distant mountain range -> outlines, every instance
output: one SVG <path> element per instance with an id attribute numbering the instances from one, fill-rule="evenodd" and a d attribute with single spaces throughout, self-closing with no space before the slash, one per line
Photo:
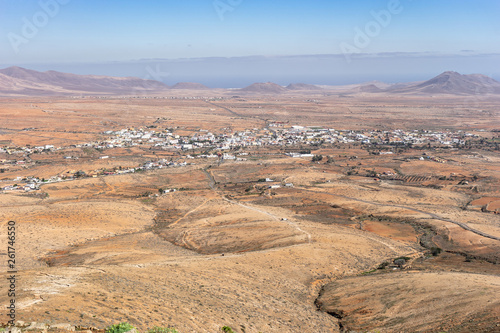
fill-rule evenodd
<path id="1" fill-rule="evenodd" d="M 0 95 L 15 96 L 49 95 L 106 94 L 136 95 L 142 93 L 162 93 L 175 90 L 193 91 L 206 90 L 211 90 L 202 84 L 189 82 L 181 82 L 170 87 L 159 81 L 142 79 L 133 77 L 117 77 L 90 75 L 79 75 L 52 71 L 40 72 L 19 67 L 11 67 L 0 70 Z M 500 94 L 500 82 L 481 74 L 464 75 L 451 71 L 447 71 L 427 81 L 391 84 L 376 81 L 346 86 L 319 86 L 301 83 L 295 83 L 283 86 L 270 82 L 252 84 L 244 88 L 227 90 L 232 93 L 237 92 L 244 94 L 321 93 L 330 91 L 345 94 L 386 94 L 409 95 L 437 95 L 441 94 L 462 95 L 493 94 Z"/>
<path id="2" fill-rule="evenodd" d="M 31 95 L 64 94 L 87 93 L 136 94 L 141 91 L 159 91 L 169 88 L 165 84 L 152 80 L 147 80 L 131 77 L 114 77 L 90 75 L 79 75 L 52 71 L 40 72 L 19 67 L 10 67 L 5 69 L 0 69 L 0 93 L 12 94 Z"/>

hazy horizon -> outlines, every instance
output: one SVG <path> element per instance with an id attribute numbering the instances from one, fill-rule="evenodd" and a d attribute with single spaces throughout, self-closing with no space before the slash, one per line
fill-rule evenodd
<path id="1" fill-rule="evenodd" d="M 479 73 L 500 80 L 500 22 L 497 18 L 500 11 L 500 1 L 483 0 L 472 3 L 464 0 L 435 2 L 408 0 L 387 0 L 347 2 L 316 1 L 312 3 L 283 1 L 195 0 L 186 2 L 160 1 L 113 1 L 48 0 L 13 2 L 0 0 L 0 67 L 19 66 L 41 71 L 52 70 L 81 74 L 140 77 L 161 81 L 169 85 L 185 81 L 199 82 L 210 87 L 240 87 L 256 82 L 272 81 L 283 85 L 294 82 L 330 85 L 352 84 L 375 80 L 391 83 L 425 80 L 449 70 L 464 74 Z"/>
<path id="2" fill-rule="evenodd" d="M 273 57 L 257 56 L 225 58 L 221 57 L 183 59 L 157 59 L 99 63 L 43 64 L 0 64 L 1 68 L 12 66 L 18 66 L 40 71 L 53 70 L 84 75 L 102 75 L 124 77 L 130 76 L 161 81 L 168 85 L 173 85 L 179 82 L 199 82 L 211 88 L 240 88 L 256 82 L 272 82 L 282 85 L 293 83 L 303 83 L 321 85 L 344 85 L 375 81 L 390 83 L 420 81 L 427 80 L 446 71 L 455 71 L 461 74 L 483 74 L 499 80 L 500 72 L 487 71 L 500 61 L 500 55 L 474 55 L 458 57 L 451 55 L 387 54 L 383 55 L 358 55 L 353 57 L 352 67 L 344 66 L 343 55 L 321 55 L 277 56 Z M 425 71 L 418 65 L 424 57 L 428 64 Z M 389 63 L 394 70 L 390 72 L 379 71 Z M 294 67 L 295 71 L 290 71 L 288 67 Z"/>

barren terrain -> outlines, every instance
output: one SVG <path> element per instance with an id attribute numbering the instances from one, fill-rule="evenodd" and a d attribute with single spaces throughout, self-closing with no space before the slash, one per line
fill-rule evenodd
<path id="1" fill-rule="evenodd" d="M 7 248 L 7 221 L 16 221 L 17 320 L 79 325 L 102 328 L 125 320 L 140 329 L 170 325 L 182 332 L 217 332 L 225 324 L 237 332 L 336 332 L 359 331 L 404 332 L 500 332 L 500 268 L 500 216 L 498 212 L 500 173 L 498 138 L 500 101 L 494 97 L 468 100 L 448 96 L 391 98 L 364 94 L 354 97 L 313 92 L 310 98 L 302 94 L 267 96 L 180 98 L 173 92 L 159 98 L 13 98 L 0 100 L 0 162 L 0 188 L 10 188 L 0 192 L 0 244 Z M 311 143 L 258 145 L 226 149 L 206 148 L 159 149 L 145 139 L 136 145 L 100 147 L 98 143 L 110 137 L 109 131 L 145 128 L 171 132 L 172 138 L 212 132 L 228 137 L 239 131 L 263 130 L 272 133 L 272 123 L 288 128 L 295 125 L 331 127 L 348 134 L 350 130 L 403 130 L 462 131 L 478 135 L 460 147 L 437 143 L 408 146 L 386 145 L 374 147 L 360 142 Z M 44 178 L 37 190 L 11 190 L 30 176 Z M 37 153 L 24 154 L 16 148 L 54 145 Z M 291 157 L 290 152 L 307 151 L 324 158 L 313 163 L 311 156 Z M 3 281 L 8 274 L 6 250 L 1 253 Z M 171 164 L 161 168 L 138 168 L 162 160 Z M 0 292 L 2 308 L 10 302 L 6 292 Z M 216 157 L 220 152 L 239 157 L 234 159 Z M 2 312 L 0 322 L 8 322 Z"/>

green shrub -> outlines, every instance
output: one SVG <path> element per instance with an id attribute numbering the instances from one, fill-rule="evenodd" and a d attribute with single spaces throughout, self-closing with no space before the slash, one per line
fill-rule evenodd
<path id="1" fill-rule="evenodd" d="M 323 158 L 323 156 L 321 155 L 314 155 L 312 159 L 312 162 L 318 162 L 322 160 Z"/>
<path id="2" fill-rule="evenodd" d="M 438 256 L 442 251 L 442 249 L 438 247 L 433 247 L 432 246 L 431 251 L 432 256 Z"/>
<path id="3" fill-rule="evenodd" d="M 231 327 L 227 326 L 224 326 L 221 328 L 222 332 L 227 333 L 234 333 L 233 329 Z"/>
<path id="4" fill-rule="evenodd" d="M 382 263 L 378 265 L 377 269 L 381 270 L 386 268 L 389 264 L 388 262 L 382 262 Z"/>
<path id="5" fill-rule="evenodd" d="M 178 331 L 174 328 L 170 328 L 158 327 L 156 326 L 151 329 L 149 329 L 147 333 L 178 333 Z"/>
<path id="6" fill-rule="evenodd" d="M 124 323 L 121 323 L 110 326 L 106 329 L 106 333 L 122 333 L 127 332 L 135 328 L 131 324 L 123 322 Z"/>

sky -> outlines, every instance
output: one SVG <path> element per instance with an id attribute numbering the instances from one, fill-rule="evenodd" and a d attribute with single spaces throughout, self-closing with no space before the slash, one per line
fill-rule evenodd
<path id="1" fill-rule="evenodd" d="M 215 85 L 233 85 L 255 79 L 267 81 L 300 78 L 326 84 L 354 83 L 354 81 L 376 78 L 391 80 L 415 79 L 447 70 L 485 74 L 500 79 L 500 19 L 500 0 L 363 0 L 352 1 L 314 0 L 310 1 L 282 0 L 145 0 L 141 1 L 121 0 L 0 0 L 0 67 L 6 67 L 15 65 L 40 70 L 63 70 L 80 74 L 97 74 L 122 76 L 159 77 L 164 82 L 196 80 Z M 319 55 L 321 67 L 313 65 L 312 55 Z M 197 73 L 189 69 L 193 59 L 197 59 Z M 331 74 L 331 82 L 320 76 L 307 73 Z M 213 57 L 222 58 L 217 64 L 213 69 Z M 228 80 L 214 79 L 217 73 Z M 331 62 L 326 61 L 324 55 L 330 55 Z M 305 66 L 311 70 L 306 73 L 301 69 Z M 271 71 L 278 66 L 281 72 Z"/>

